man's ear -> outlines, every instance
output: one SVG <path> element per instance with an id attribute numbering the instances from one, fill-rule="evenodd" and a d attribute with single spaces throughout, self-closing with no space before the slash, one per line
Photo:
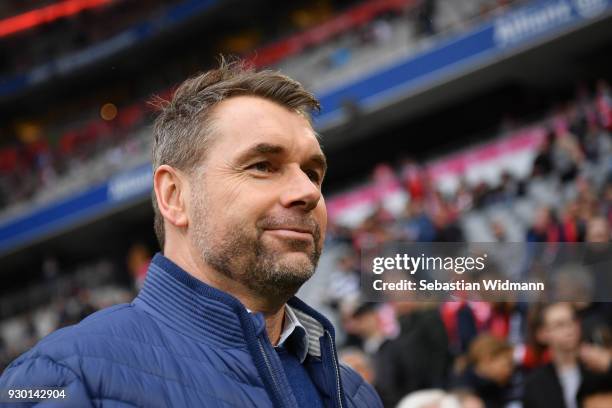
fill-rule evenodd
<path id="1" fill-rule="evenodd" d="M 186 200 L 189 193 L 187 180 L 181 172 L 174 168 L 168 165 L 161 165 L 156 170 L 154 176 L 154 188 L 159 210 L 165 220 L 171 224 L 179 228 L 188 226 L 188 218 Z"/>

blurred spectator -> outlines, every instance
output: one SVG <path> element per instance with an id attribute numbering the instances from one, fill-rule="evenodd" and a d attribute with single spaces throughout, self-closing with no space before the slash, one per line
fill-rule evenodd
<path id="1" fill-rule="evenodd" d="M 533 165 L 532 176 L 537 177 L 545 177 L 551 174 L 553 170 L 553 157 L 552 152 L 555 136 L 553 131 L 549 131 L 546 135 L 534 160 Z"/>
<path id="2" fill-rule="evenodd" d="M 507 171 L 503 171 L 501 175 L 501 180 L 499 186 L 493 190 L 493 202 L 499 202 L 507 205 L 511 205 L 515 199 L 519 198 L 523 196 L 525 192 L 525 188 L 523 184 L 513 177 L 513 175 Z"/>
<path id="3" fill-rule="evenodd" d="M 527 233 L 527 242 L 558 242 L 562 241 L 562 232 L 553 212 L 550 207 L 546 206 L 539 208 L 536 212 L 533 224 Z"/>
<path id="4" fill-rule="evenodd" d="M 454 355 L 459 355 L 467 352 L 470 343 L 486 326 L 491 316 L 491 304 L 484 302 L 475 302 L 449 301 L 442 304 L 441 313 L 449 340 L 449 348 Z"/>
<path id="5" fill-rule="evenodd" d="M 526 330 L 526 304 L 508 300 L 492 303 L 491 312 L 491 316 L 487 325 L 490 334 L 499 339 L 504 339 L 512 345 L 518 344 L 523 341 Z"/>
<path id="6" fill-rule="evenodd" d="M 343 323 L 343 327 L 348 334 L 353 335 L 357 344 L 367 355 L 372 357 L 376 355 L 382 347 L 386 347 L 388 342 L 396 333 L 390 333 L 385 326 L 381 313 L 383 305 L 379 303 L 363 301 L 361 298 L 348 298 L 341 305 L 341 312 Z"/>
<path id="7" fill-rule="evenodd" d="M 434 241 L 439 242 L 462 242 L 464 239 L 463 233 L 457 222 L 456 218 L 447 207 L 441 207 L 436 213 L 433 218 L 433 222 L 435 230 L 435 237 Z"/>
<path id="8" fill-rule="evenodd" d="M 359 258 L 354 251 L 348 249 L 336 260 L 336 269 L 329 272 L 329 284 L 326 289 L 326 299 L 332 308 L 337 309 L 340 305 L 343 299 L 352 298 L 358 296 L 360 288 L 360 283 Z"/>
<path id="9" fill-rule="evenodd" d="M 416 390 L 445 386 L 451 363 L 447 334 L 436 304 L 416 302 L 394 302 L 400 326 L 400 333 L 395 339 L 389 340 L 385 347 L 377 355 L 375 360 L 376 368 L 376 388 L 386 406 L 394 406 L 402 397 Z"/>
<path id="10" fill-rule="evenodd" d="M 416 161 L 404 158 L 400 165 L 400 172 L 399 177 L 404 188 L 412 201 L 419 202 L 424 199 L 427 187 L 427 175 L 423 168 Z"/>
<path id="11" fill-rule="evenodd" d="M 405 210 L 398 223 L 399 228 L 404 238 L 410 241 L 421 242 L 432 242 L 435 236 L 435 228 L 431 219 L 425 211 L 423 200 L 414 199 L 409 201 L 406 205 Z"/>
<path id="12" fill-rule="evenodd" d="M 378 205 L 372 214 L 365 219 L 358 229 L 356 229 L 353 235 L 355 249 L 359 251 L 363 249 L 374 248 L 378 247 L 392 239 L 393 239 L 392 231 L 388 227 L 393 220 L 393 216 L 381 205 Z"/>
<path id="13" fill-rule="evenodd" d="M 509 403 L 519 399 L 519 391 L 510 383 L 514 371 L 513 350 L 510 344 L 489 334 L 481 334 L 471 343 L 468 355 L 468 366 L 454 381 L 455 387 L 471 390 L 483 400 L 486 408 L 503 408 Z"/>
<path id="14" fill-rule="evenodd" d="M 435 34 L 435 28 L 433 18 L 436 12 L 436 6 L 437 0 L 422 0 L 417 10 L 417 30 L 418 34 L 425 36 L 429 36 Z"/>
<path id="15" fill-rule="evenodd" d="M 132 245 L 128 251 L 127 260 L 127 264 L 128 270 L 133 280 L 135 289 L 138 290 L 142 287 L 152 257 L 150 252 L 144 244 L 138 243 Z"/>
<path id="16" fill-rule="evenodd" d="M 610 242 L 611 237 L 610 232 L 609 222 L 602 217 L 596 217 L 591 219 L 588 223 L 586 233 L 587 242 L 596 243 L 605 243 Z"/>
<path id="17" fill-rule="evenodd" d="M 552 361 L 536 370 L 527 378 L 523 400 L 524 408 L 541 408 L 553 406 L 563 408 L 578 408 L 577 397 L 581 388 L 588 388 L 603 381 L 612 381 L 612 369 L 609 352 L 597 348 L 595 353 L 592 348 L 588 348 L 581 352 L 580 343 L 580 327 L 573 307 L 568 303 L 554 303 L 543 307 L 540 313 L 540 325 L 536 329 L 539 340 L 550 348 Z"/>
<path id="18" fill-rule="evenodd" d="M 585 154 L 585 158 L 592 163 L 597 163 L 601 160 L 609 159 L 612 151 L 612 142 L 609 133 L 603 130 L 597 121 L 590 121 L 588 124 L 588 129 L 585 133 L 585 136 L 582 143 L 582 148 Z"/>
<path id="19" fill-rule="evenodd" d="M 371 25 L 371 29 L 375 43 L 383 43 L 387 42 L 391 40 L 393 35 L 393 29 L 390 23 L 384 18 L 377 18 Z"/>
<path id="20" fill-rule="evenodd" d="M 472 192 L 468 185 L 466 180 L 462 177 L 459 182 L 458 188 L 455 194 L 455 208 L 461 213 L 469 211 L 473 206 L 473 197 Z"/>
<path id="21" fill-rule="evenodd" d="M 603 128 L 612 131 L 612 93 L 609 86 L 608 82 L 602 79 L 597 82 L 596 89 L 597 87 L 596 96 L 596 107 L 600 122 Z"/>
<path id="22" fill-rule="evenodd" d="M 595 291 L 594 289 L 593 300 L 600 301 L 611 301 L 610 295 L 612 288 L 612 276 L 610 272 L 612 264 L 610 245 L 611 238 L 610 227 L 608 221 L 602 217 L 592 217 L 587 224 L 587 241 L 590 245 L 586 246 L 585 263 L 588 265 L 590 274 L 593 276 Z"/>
<path id="23" fill-rule="evenodd" d="M 346 364 L 357 372 L 367 382 L 373 385 L 375 382 L 375 373 L 372 365 L 371 358 L 366 355 L 363 351 L 356 347 L 349 347 L 341 350 L 338 357 L 341 363 Z"/>
<path id="24" fill-rule="evenodd" d="M 566 183 L 574 180 L 578 174 L 579 166 L 583 160 L 584 156 L 579 146 L 576 136 L 568 131 L 556 137 L 553 150 L 553 165 L 557 174 L 559 174 L 561 182 Z"/>
<path id="25" fill-rule="evenodd" d="M 571 200 L 566 205 L 563 211 L 561 222 L 561 230 L 562 240 L 566 242 L 580 242 L 584 241 L 586 227 L 583 220 L 580 217 L 578 202 Z"/>

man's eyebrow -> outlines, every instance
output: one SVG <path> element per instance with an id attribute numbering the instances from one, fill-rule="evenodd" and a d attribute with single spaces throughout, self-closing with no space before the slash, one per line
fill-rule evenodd
<path id="1" fill-rule="evenodd" d="M 281 154 L 285 152 L 285 148 L 279 145 L 272 144 L 268 143 L 259 143 L 250 147 L 243 152 L 238 156 L 238 161 L 245 161 L 255 156 L 259 155 L 272 154 L 276 155 Z"/>
<path id="2" fill-rule="evenodd" d="M 283 146 L 274 144 L 266 143 L 259 143 L 250 147 L 243 152 L 237 157 L 239 162 L 246 161 L 255 156 L 260 155 L 267 155 L 265 154 L 277 155 L 282 154 L 286 152 L 286 150 Z M 324 173 L 327 169 L 327 160 L 324 154 L 320 153 L 316 153 L 311 156 L 308 161 L 315 164 L 323 169 Z"/>

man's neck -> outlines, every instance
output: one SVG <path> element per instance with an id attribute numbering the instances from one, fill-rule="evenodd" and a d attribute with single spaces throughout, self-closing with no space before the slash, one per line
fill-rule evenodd
<path id="1" fill-rule="evenodd" d="M 277 344 L 281 335 L 284 322 L 285 306 L 287 299 L 281 299 L 277 296 L 258 296 L 241 283 L 230 279 L 225 275 L 197 261 L 197 258 L 193 256 L 181 256 L 181 252 L 166 251 L 165 256 L 195 278 L 215 288 L 230 294 L 235 297 L 248 309 L 254 313 L 261 312 L 264 316 L 268 337 L 273 345 Z"/>
<path id="2" fill-rule="evenodd" d="M 264 313 L 264 317 L 266 324 L 266 331 L 269 339 L 272 345 L 276 346 L 279 342 L 284 325 L 285 313 L 285 304 L 277 312 L 268 314 Z"/>

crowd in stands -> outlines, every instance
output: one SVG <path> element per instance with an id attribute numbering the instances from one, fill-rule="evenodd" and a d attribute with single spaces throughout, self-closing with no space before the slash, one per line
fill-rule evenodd
<path id="1" fill-rule="evenodd" d="M 152 256 L 150 251 L 144 244 L 136 242 L 128 249 L 125 259 L 120 260 L 105 258 L 70 267 L 66 267 L 53 257 L 46 258 L 41 266 L 42 280 L 28 288 L 10 293 L 4 292 L 0 300 L 0 373 L 15 358 L 30 348 L 43 337 L 63 327 L 77 323 L 87 316 L 96 311 L 116 304 L 130 302 L 141 286 Z"/>
<path id="2" fill-rule="evenodd" d="M 522 242 L 557 243 L 608 243 L 612 238 L 612 128 L 610 120 L 609 95 L 606 83 L 599 82 L 602 97 L 592 104 L 584 100 L 569 106 L 562 115 L 555 115 L 548 123 L 549 130 L 534 156 L 529 176 L 521 179 L 504 172 L 498 185 L 460 183 L 454 192 L 443 194 L 427 181 L 426 171 L 414 178 L 415 163 L 410 163 L 410 171 L 397 171 L 397 177 L 409 197 L 404 213 L 394 214 L 381 203 L 356 227 L 336 226 L 328 248 L 340 247 L 325 296 L 330 307 L 335 310 L 348 337 L 341 353 L 346 363 L 361 371 L 377 388 L 387 407 L 411 407 L 597 407 L 612 403 L 612 307 L 608 293 L 599 296 L 600 302 L 593 302 L 597 287 L 590 295 L 575 302 L 530 303 L 517 301 L 492 302 L 454 301 L 427 302 L 407 301 L 369 302 L 360 291 L 361 253 L 369 247 L 396 241 L 456 242 L 464 240 L 468 234 L 463 218 L 499 206 L 511 209 L 521 198 L 533 201 L 532 221 L 522 227 Z M 498 242 L 509 241 L 503 223 L 490 218 L 490 235 Z M 551 188 L 550 196 L 529 195 L 534 186 L 543 184 Z"/>
<path id="3" fill-rule="evenodd" d="M 11 3 L 17 3 L 18 8 L 5 11 L 10 14 L 0 20 L 0 78 L 5 79 L 13 75 L 24 74 L 37 67 L 101 42 L 141 22 L 159 15 L 170 6 L 178 4 L 181 0 L 130 0 L 110 1 L 97 1 L 89 7 L 76 12 L 77 5 L 63 9 L 57 10 L 59 1 L 35 2 L 2 2 L 4 8 Z M 8 29 L 13 25 L 17 26 L 14 31 Z M 23 43 L 28 43 L 29 47 L 23 47 Z"/>
<path id="4" fill-rule="evenodd" d="M 18 212 L 30 202 L 43 203 L 74 190 L 102 180 L 134 163 L 122 158 L 148 155 L 150 145 L 142 134 L 150 120 L 151 107 L 144 101 L 113 101 L 110 114 L 97 104 L 93 110 L 84 110 L 80 103 L 69 122 L 28 120 L 21 118 L 14 124 L 4 124 L 0 129 L 5 134 L 4 143 L 0 143 L 0 213 L 10 207 L 8 215 Z M 324 72 L 337 72 L 357 66 L 368 66 L 362 61 L 355 61 L 360 50 L 373 50 L 387 43 L 393 48 L 390 40 L 403 34 L 396 29 L 408 21 L 416 28 L 410 35 L 425 38 L 435 34 L 449 25 L 472 19 L 478 14 L 486 15 L 506 8 L 513 2 L 498 0 L 465 0 L 468 8 L 449 19 L 439 22 L 436 15 L 449 8 L 443 0 L 430 0 L 419 2 L 407 0 L 387 1 L 370 0 L 356 5 L 311 27 L 307 23 L 304 30 L 261 47 L 254 52 L 244 51 L 246 58 L 257 66 L 274 66 L 310 85 L 314 77 L 325 78 Z M 165 97 L 171 90 L 163 89 L 155 92 Z M 126 14 L 134 17 L 140 14 L 136 12 Z M 158 1 L 160 7 L 168 1 Z M 78 33 L 79 29 L 65 30 Z M 319 22 L 315 15 L 311 20 Z M 125 7 L 134 2 L 127 1 Z M 45 26 L 39 29 L 52 29 Z M 76 174 L 89 176 L 84 178 Z"/>

